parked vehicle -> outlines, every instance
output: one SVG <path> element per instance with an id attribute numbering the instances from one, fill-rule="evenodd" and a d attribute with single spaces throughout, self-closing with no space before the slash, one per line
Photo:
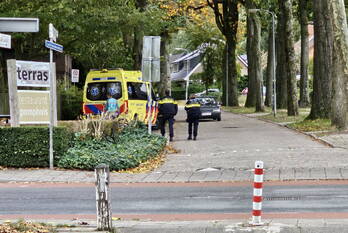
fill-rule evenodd
<path id="1" fill-rule="evenodd" d="M 150 86 L 149 82 L 142 81 L 142 73 L 139 71 L 126 71 L 122 69 L 105 69 L 101 70 L 92 70 L 88 73 L 84 87 L 83 102 L 83 114 L 99 114 L 104 111 L 107 98 L 107 94 L 111 94 L 113 98 L 117 99 L 120 110 L 118 115 L 128 120 L 136 119 L 145 123 L 148 123 L 148 119 L 150 111 L 152 112 L 152 124 L 155 124 L 158 112 L 158 105 L 153 91 L 150 91 Z M 152 101 L 150 105 L 148 96 L 151 92 L 152 96 Z"/>
<path id="2" fill-rule="evenodd" d="M 205 119 L 210 118 L 214 120 L 221 121 L 221 107 L 218 103 L 214 97 L 196 97 L 195 99 L 200 103 L 201 107 L 201 119 Z"/>
<path id="3" fill-rule="evenodd" d="M 219 89 L 208 89 L 208 93 L 205 89 L 203 92 L 197 93 L 194 95 L 197 97 L 199 97 L 211 94 L 212 93 L 219 93 L 220 92 Z"/>

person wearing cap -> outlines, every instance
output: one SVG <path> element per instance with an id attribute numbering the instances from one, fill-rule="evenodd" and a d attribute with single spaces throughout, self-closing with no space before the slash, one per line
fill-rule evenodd
<path id="1" fill-rule="evenodd" d="M 159 111 L 158 115 L 160 126 L 160 128 L 162 136 L 165 136 L 165 125 L 168 120 L 170 141 L 173 141 L 174 135 L 174 127 L 173 129 L 174 121 L 174 116 L 177 114 L 178 110 L 177 102 L 170 96 L 169 90 L 165 90 L 165 96 L 159 100 L 158 105 L 158 111 Z"/>
<path id="2" fill-rule="evenodd" d="M 188 122 L 188 140 L 192 140 L 192 133 L 193 133 L 193 140 L 196 140 L 198 135 L 198 131 L 199 119 L 201 115 L 200 105 L 198 101 L 196 100 L 194 96 L 191 96 L 189 100 L 187 102 L 185 106 L 186 114 L 187 112 L 187 117 L 186 121 Z M 192 132 L 192 128 L 193 128 L 193 132 Z"/>

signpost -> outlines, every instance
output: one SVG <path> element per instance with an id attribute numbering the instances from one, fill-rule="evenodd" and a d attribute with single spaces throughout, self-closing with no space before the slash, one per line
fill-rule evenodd
<path id="1" fill-rule="evenodd" d="M 50 169 L 53 169 L 53 126 L 57 126 L 57 115 L 56 94 L 56 73 L 55 66 L 53 63 L 53 50 L 60 52 L 63 52 L 63 46 L 60 45 L 53 42 L 57 40 L 58 36 L 58 32 L 59 31 L 54 28 L 53 24 L 49 23 L 49 37 L 50 41 L 45 40 L 45 46 L 50 49 L 49 58 L 50 56 L 50 71 L 51 69 L 50 76 L 51 81 L 50 84 L 50 114 L 49 135 L 50 146 L 49 151 L 49 163 Z"/>
<path id="2" fill-rule="evenodd" d="M 72 69 L 71 72 L 71 80 L 74 84 L 75 83 L 79 82 L 79 70 L 77 69 Z"/>
<path id="3" fill-rule="evenodd" d="M 0 47 L 3 48 L 11 49 L 11 36 L 9 35 L 4 34 L 0 33 Z"/>
<path id="4" fill-rule="evenodd" d="M 149 107 L 148 130 L 149 134 L 151 134 L 152 122 L 152 109 L 153 105 L 152 96 L 152 82 L 159 82 L 160 80 L 160 36 L 144 36 L 143 40 L 142 69 L 142 76 L 144 81 L 146 81 L 150 82 L 150 88 L 148 96 Z"/>
<path id="5" fill-rule="evenodd" d="M 45 40 L 45 47 L 52 50 L 62 53 L 63 51 L 63 46 L 59 44 L 55 43 L 51 41 Z"/>
<path id="6" fill-rule="evenodd" d="M 39 19 L 37 18 L 6 18 L 0 17 L 0 32 L 39 32 Z"/>

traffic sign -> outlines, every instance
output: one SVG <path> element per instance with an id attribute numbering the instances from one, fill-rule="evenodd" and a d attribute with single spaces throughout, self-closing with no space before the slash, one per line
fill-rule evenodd
<path id="1" fill-rule="evenodd" d="M 39 32 L 39 19 L 37 18 L 6 18 L 0 17 L 0 32 Z"/>
<path id="2" fill-rule="evenodd" d="M 56 30 L 54 26 L 52 26 L 54 25 L 50 23 L 49 26 L 49 38 L 53 40 L 55 43 L 58 37 L 58 30 Z"/>
<path id="3" fill-rule="evenodd" d="M 11 49 L 11 36 L 9 35 L 4 34 L 0 33 L 0 47 L 3 48 Z"/>
<path id="4" fill-rule="evenodd" d="M 71 81 L 77 83 L 75 82 L 79 82 L 79 70 L 77 69 L 72 69 L 71 72 Z"/>
<path id="5" fill-rule="evenodd" d="M 63 51 L 63 46 L 59 44 L 46 40 L 45 41 L 45 47 L 62 53 Z"/>

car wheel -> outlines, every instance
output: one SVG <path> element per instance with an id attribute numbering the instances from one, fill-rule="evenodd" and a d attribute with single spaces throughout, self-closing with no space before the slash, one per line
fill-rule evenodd
<path id="1" fill-rule="evenodd" d="M 217 119 L 217 121 L 221 121 L 221 117 L 220 115 Z"/>

